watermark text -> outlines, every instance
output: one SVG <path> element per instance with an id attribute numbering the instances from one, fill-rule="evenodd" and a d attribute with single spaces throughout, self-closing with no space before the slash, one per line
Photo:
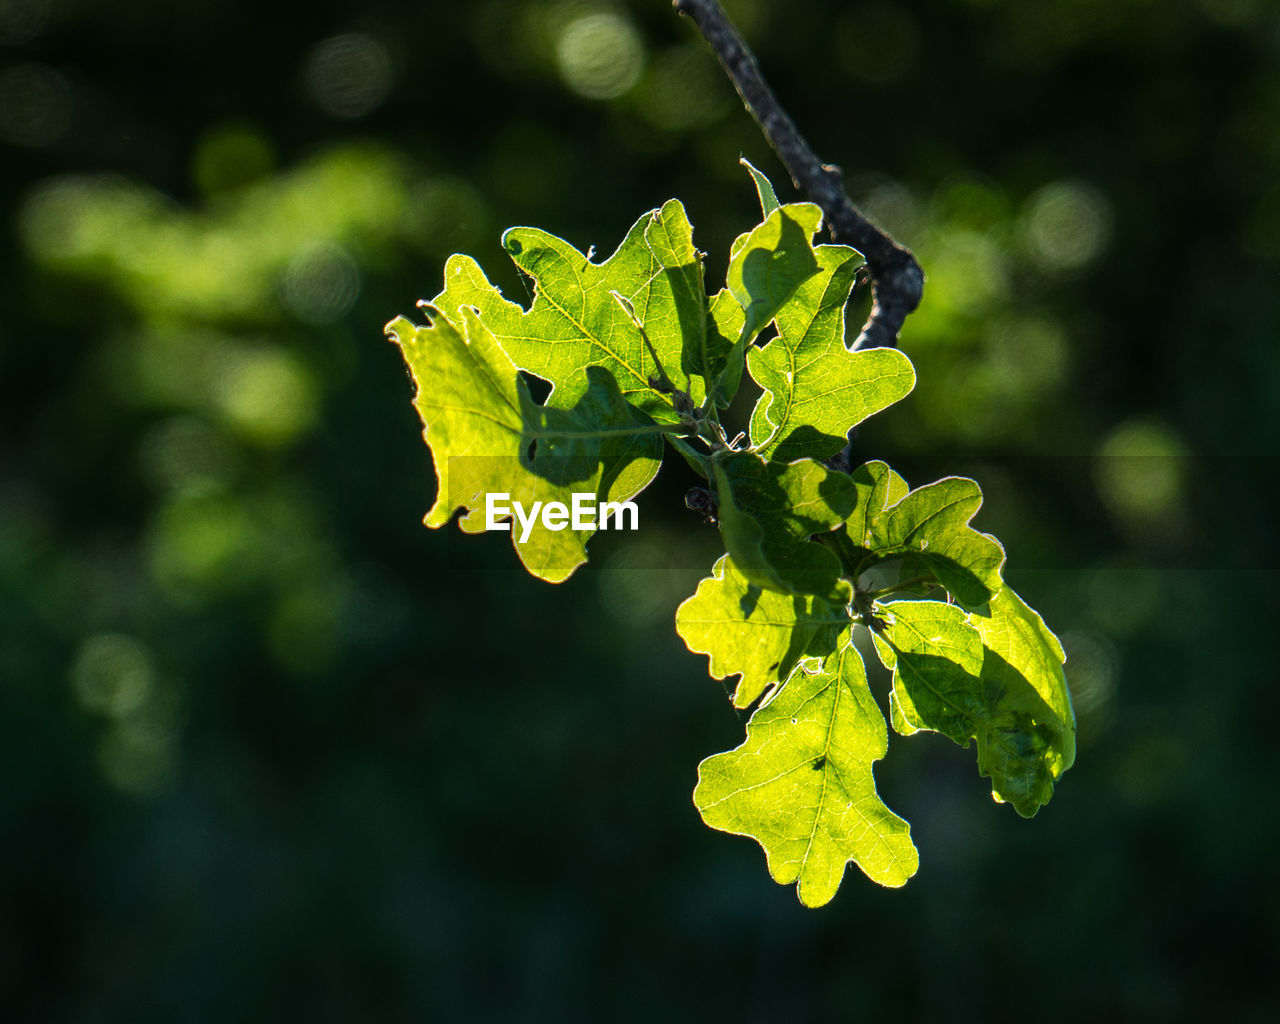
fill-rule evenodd
<path id="1" fill-rule="evenodd" d="M 599 502 L 593 492 L 573 492 L 569 505 L 555 501 L 549 502 L 535 501 L 528 510 L 520 501 L 512 501 L 509 492 L 486 493 L 486 529 L 494 531 L 512 531 L 511 522 L 501 521 L 512 517 L 519 527 L 517 541 L 522 544 L 527 541 L 535 524 L 540 521 L 543 528 L 556 532 L 570 527 L 573 531 L 620 529 L 638 530 L 638 507 L 633 501 L 613 502 Z"/>

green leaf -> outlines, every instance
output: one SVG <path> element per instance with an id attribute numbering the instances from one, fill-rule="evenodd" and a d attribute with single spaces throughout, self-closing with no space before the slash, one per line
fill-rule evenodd
<path id="1" fill-rule="evenodd" d="M 505 494 L 529 511 L 536 502 L 571 505 L 573 493 L 591 493 L 599 500 L 628 501 L 654 478 L 662 450 L 654 424 L 623 401 L 612 378 L 597 369 L 573 410 L 547 410 L 533 402 L 512 361 L 472 308 L 461 308 L 462 331 L 438 310 L 427 307 L 428 323 L 421 327 L 400 316 L 385 329 L 400 347 L 417 388 L 414 400 L 439 480 L 438 498 L 424 520 L 429 528 L 444 526 L 458 509 L 468 510 L 458 523 L 464 532 L 475 533 L 487 530 L 486 494 Z M 511 523 L 512 542 L 522 562 L 535 575 L 552 582 L 564 581 L 587 559 L 586 546 L 594 531 L 545 528 L 540 519 L 532 524 L 526 539 L 519 523 Z"/>
<path id="2" fill-rule="evenodd" d="M 837 582 L 841 574 L 840 562 L 832 551 L 808 539 L 811 535 L 826 532 L 845 520 L 853 509 L 856 493 L 849 476 L 835 472 L 812 460 L 801 460 L 786 466 L 768 462 L 749 452 L 721 451 L 712 456 L 711 467 L 722 537 L 736 567 L 747 580 L 767 590 L 789 593 L 814 594 L 835 601 L 843 591 Z"/>
<path id="3" fill-rule="evenodd" d="M 546 479 L 582 490 L 581 483 L 592 481 L 600 498 L 611 501 L 627 501 L 645 488 L 656 475 L 662 453 L 662 442 L 653 421 L 622 399 L 614 379 L 601 366 L 587 368 L 588 389 L 571 410 L 549 408 L 535 404 L 522 384 L 521 391 L 523 417 L 522 452 L 527 469 Z"/>
<path id="4" fill-rule="evenodd" d="M 821 223 L 821 210 L 812 203 L 796 203 L 779 207 L 768 214 L 733 253 L 726 276 L 726 286 L 745 312 L 744 333 L 752 339 L 772 320 L 800 284 L 819 271 L 811 240 Z"/>
<path id="5" fill-rule="evenodd" d="M 737 364 L 735 372 L 728 372 L 730 357 L 733 353 L 743 330 L 745 315 L 741 306 L 728 289 L 724 288 L 715 295 L 710 304 L 710 315 L 707 327 L 706 348 L 707 381 L 723 380 L 716 404 L 723 408 L 728 406 L 740 383 L 741 363 Z"/>
<path id="6" fill-rule="evenodd" d="M 895 727 L 906 736 L 923 729 L 940 732 L 965 747 L 983 729 L 988 710 L 983 701 L 981 679 L 984 654 L 981 636 L 970 624 L 962 608 L 936 601 L 897 601 L 883 604 L 877 609 L 885 613 L 885 629 L 873 632 L 876 650 L 885 666 L 894 671 L 894 688 L 889 698 Z"/>
<path id="7" fill-rule="evenodd" d="M 645 313 L 637 312 L 656 347 L 660 338 L 673 334 L 680 338 L 680 359 L 674 366 L 665 364 L 664 348 L 657 348 L 672 382 L 687 392 L 696 405 L 705 395 L 705 378 L 709 378 L 712 355 L 707 345 L 708 300 L 704 284 L 702 254 L 692 244 L 692 230 L 681 204 L 673 200 L 660 209 L 657 217 L 648 224 L 645 231 L 646 244 L 657 262 L 661 280 L 648 295 L 649 305 Z"/>
<path id="8" fill-rule="evenodd" d="M 400 318 L 387 325 L 409 364 L 441 491 L 425 522 L 438 528 L 461 510 L 460 527 L 470 533 L 503 526 L 486 514 L 485 495 L 506 494 L 509 505 L 626 501 L 651 482 L 665 441 L 709 482 L 727 552 L 676 613 L 677 630 L 691 651 L 709 655 L 712 678 L 736 677 L 733 705 L 756 708 L 741 747 L 702 762 L 694 799 L 708 825 L 758 839 L 775 880 L 796 884 L 801 902 L 818 907 L 833 898 L 850 860 L 881 885 L 902 886 L 918 866 L 908 827 L 876 794 L 873 766 L 887 752 L 887 730 L 850 637 L 854 621 L 870 624 L 879 658 L 894 671 L 888 712 L 896 732 L 938 731 L 964 746 L 976 739 L 979 771 L 992 779 L 993 796 L 1028 817 L 1044 804 L 1075 755 L 1075 720 L 1063 672 L 1063 649 L 1040 617 L 1003 583 L 1001 544 L 970 526 L 983 498 L 975 482 L 953 476 L 914 490 L 884 463 L 872 461 L 845 475 L 820 462 L 841 449 L 850 428 L 911 392 L 915 369 L 898 350 L 849 351 L 844 344 L 845 312 L 861 256 L 844 245 L 812 246 L 822 215 L 813 204 L 781 205 L 767 178 L 743 160 L 755 183 L 764 219 L 732 244 L 725 287 L 708 302 L 702 264 L 683 207 L 674 200 L 638 219 L 614 254 L 600 264 L 546 231 L 514 227 L 503 236 L 508 253 L 535 287 L 527 309 L 504 298 L 470 257 L 453 256 L 425 327 Z M 530 572 L 560 582 L 585 561 L 592 529 L 557 529 L 543 519 L 524 517 L 511 539 Z M 763 390 L 750 419 L 750 449 L 728 440 L 716 409 L 729 406 L 745 366 Z M 886 559 L 900 563 L 900 583 L 856 594 L 850 579 Z M 939 585 L 959 603 L 880 600 L 890 593 L 929 592 Z M 531 399 L 526 373 L 551 383 L 545 405 Z M 778 334 L 759 349 L 751 347 L 771 321 Z"/>
<path id="9" fill-rule="evenodd" d="M 726 288 L 743 310 L 744 316 L 741 328 L 715 386 L 717 403 L 725 405 L 737 390 L 747 347 L 774 318 L 799 285 L 814 275 L 819 269 L 811 241 L 821 222 L 821 211 L 815 204 L 797 203 L 779 207 L 768 214 L 760 225 L 734 243 L 726 278 Z"/>
<path id="10" fill-rule="evenodd" d="M 865 553 L 872 543 L 873 529 L 888 507 L 895 504 L 908 494 L 909 488 L 905 480 L 885 463 L 877 460 L 868 462 L 855 469 L 851 475 L 857 494 L 855 509 L 847 521 L 846 532 L 850 541 Z"/>
<path id="11" fill-rule="evenodd" d="M 780 885 L 796 882 L 800 901 L 811 908 L 826 904 L 834 896 L 849 861 L 856 863 L 870 879 L 884 886 L 902 886 L 917 870 L 918 860 L 908 824 L 885 806 L 874 787 L 873 764 L 887 752 L 887 732 L 884 719 L 870 692 L 860 654 L 846 641 L 815 675 L 797 669 L 772 699 L 757 710 L 748 723 L 746 741 L 736 749 L 702 761 L 694 801 L 706 823 L 714 829 L 754 837 L 766 851 L 770 873 Z"/>
<path id="12" fill-rule="evenodd" d="M 977 609 L 970 619 L 982 638 L 987 651 L 983 674 L 1000 686 L 1008 702 L 1020 701 L 1027 712 L 1039 715 L 1038 719 L 1050 733 L 1051 749 L 1050 765 L 1055 779 L 1074 764 L 1076 721 L 1064 671 L 1065 653 L 1057 637 L 1046 625 L 1040 615 L 1006 585 L 983 609 Z M 1044 706 L 1052 713 L 1046 719 L 1043 715 Z"/>
<path id="13" fill-rule="evenodd" d="M 681 604 L 676 615 L 677 631 L 691 651 L 710 655 L 710 677 L 721 680 L 738 673 L 741 677 L 733 696 L 734 707 L 746 708 L 768 689 L 786 679 L 797 665 L 807 658 L 824 659 L 837 648 L 841 636 L 853 623 L 847 606 L 852 597 L 852 588 L 843 581 L 838 587 L 838 600 L 832 603 L 813 596 L 785 595 L 765 590 L 745 579 L 727 554 L 714 563 L 711 576 L 701 581 L 694 595 Z"/>
<path id="14" fill-rule="evenodd" d="M 702 281 L 701 259 L 692 242 L 692 230 L 682 205 L 673 199 L 658 210 L 645 214 L 634 224 L 615 253 L 600 265 L 563 240 L 540 229 L 519 227 L 506 231 L 502 241 L 515 264 L 535 281 L 535 296 L 528 311 L 502 297 L 470 256 L 452 256 L 445 267 L 445 288 L 431 303 L 452 317 L 461 306 L 473 306 L 518 366 L 552 383 L 548 406 L 565 408 L 578 401 L 588 385 L 587 368 L 600 365 L 614 377 L 624 398 L 658 419 L 675 420 L 671 399 L 649 384 L 659 369 L 635 321 L 639 321 L 667 375 L 697 402 L 705 392 L 702 376 L 706 360 L 708 305 Z"/>
<path id="15" fill-rule="evenodd" d="M 775 210 L 781 206 L 774 189 L 769 179 L 745 158 L 741 157 L 739 163 L 746 168 L 751 176 L 756 187 L 762 210 L 762 217 L 766 218 Z"/>
<path id="16" fill-rule="evenodd" d="M 997 539 L 968 525 L 982 504 L 982 491 L 974 480 L 952 476 L 903 494 L 905 483 L 882 463 L 869 463 L 852 474 L 858 491 L 858 506 L 847 527 L 848 537 L 867 561 L 909 557 L 904 576 L 923 570 L 931 574 L 960 603 L 971 610 L 982 606 L 1004 587 L 1001 572 L 1006 556 Z"/>
<path id="17" fill-rule="evenodd" d="M 1061 676 L 1061 660 L 1050 647 L 1042 621 L 1011 592 L 1012 598 L 996 599 L 988 617 L 969 616 L 958 606 L 929 601 L 897 601 L 880 606 L 889 614 L 885 627 L 874 636 L 877 653 L 894 674 L 890 713 L 895 729 L 905 736 L 922 729 L 940 732 L 963 746 L 977 739 L 979 774 L 992 779 L 994 798 L 1011 803 L 1020 815 L 1030 817 L 1051 798 L 1055 783 L 1074 757 L 1074 720 Z M 988 634 L 1009 657 L 983 642 Z"/>
<path id="18" fill-rule="evenodd" d="M 856 251 L 845 246 L 823 245 L 814 249 L 819 271 L 799 286 L 792 297 L 776 314 L 778 336 L 762 348 L 748 350 L 748 367 L 752 377 L 764 390 L 751 417 L 751 443 L 761 454 L 786 463 L 800 457 L 827 458 L 844 448 L 849 429 L 908 395 L 915 384 L 915 371 L 905 353 L 888 347 L 850 352 L 845 346 L 845 309 L 856 271 L 865 262 Z"/>

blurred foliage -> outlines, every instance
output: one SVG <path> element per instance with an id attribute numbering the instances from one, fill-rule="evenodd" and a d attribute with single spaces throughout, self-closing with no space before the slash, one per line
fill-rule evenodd
<path id="1" fill-rule="evenodd" d="M 681 197 L 716 278 L 755 199 L 737 156 L 784 177 L 705 48 L 664 0 L 482 0 L 476 3 L 0 0 L 0 262 L 0 828 L 0 992 L 18 1020 L 438 1019 L 975 1018 L 1274 1019 L 1280 939 L 1272 726 L 1279 704 L 1260 642 L 1271 626 L 1280 364 L 1280 9 L 1265 0 L 946 0 L 727 4 L 784 101 L 824 158 L 844 165 L 852 195 L 920 255 L 929 285 L 902 339 L 921 377 L 916 396 L 866 427 L 857 455 L 887 458 L 916 485 L 949 471 L 974 474 L 988 496 L 978 524 L 1006 541 L 1010 580 L 1063 636 L 1080 725 L 1079 762 L 1033 823 L 992 805 L 966 754 L 930 738 L 897 739 L 880 790 L 912 823 L 925 861 L 907 889 L 888 893 L 852 877 L 830 909 L 811 914 L 765 877 L 758 847 L 705 829 L 689 799 L 698 757 L 740 742 L 742 724 L 673 632 L 671 612 L 709 567 L 714 536 L 680 506 L 687 480 L 665 468 L 635 537 L 598 538 L 592 565 L 558 589 L 526 577 L 501 539 L 422 530 L 434 485 L 400 360 L 380 326 L 438 288 L 444 257 L 461 249 L 496 267 L 502 227 L 538 223 L 582 247 L 620 237 L 636 212 Z"/>

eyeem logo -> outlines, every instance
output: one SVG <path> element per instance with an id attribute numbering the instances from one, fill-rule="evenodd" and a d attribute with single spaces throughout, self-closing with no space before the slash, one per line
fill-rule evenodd
<path id="1" fill-rule="evenodd" d="M 520 528 L 518 543 L 523 544 L 527 541 L 534 525 L 540 518 L 543 528 L 557 532 L 568 527 L 575 531 L 608 530 L 611 516 L 614 522 L 613 529 L 638 530 L 638 506 L 633 502 L 597 502 L 595 493 L 588 492 L 575 492 L 571 494 L 571 503 L 568 507 L 564 503 L 535 501 L 531 509 L 526 510 L 520 501 L 511 502 L 509 492 L 486 493 L 486 530 L 511 531 L 511 524 L 499 520 L 513 515 Z M 624 525 L 624 511 L 628 514 L 629 525 Z"/>

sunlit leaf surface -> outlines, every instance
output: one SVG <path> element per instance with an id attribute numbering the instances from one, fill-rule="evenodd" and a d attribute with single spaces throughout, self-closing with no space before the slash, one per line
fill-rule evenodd
<path id="1" fill-rule="evenodd" d="M 487 497 L 497 491 L 513 504 L 570 504 L 574 492 L 621 502 L 651 482 L 666 444 L 706 481 L 705 510 L 718 527 L 726 552 L 676 613 L 676 629 L 691 651 L 708 655 L 711 677 L 732 682 L 731 702 L 740 709 L 756 706 L 742 746 L 704 760 L 694 800 L 709 826 L 757 838 L 777 882 L 796 883 L 801 902 L 816 907 L 832 899 L 850 861 L 880 885 L 904 885 L 919 863 L 906 824 L 877 795 L 871 766 L 887 752 L 885 717 L 872 696 L 852 630 L 869 626 L 880 658 L 894 674 L 888 714 L 898 734 L 935 730 L 964 746 L 976 740 L 979 772 L 991 778 L 994 796 L 1028 817 L 1044 804 L 1074 757 L 1074 717 L 1063 671 L 1064 651 L 1038 615 L 1004 585 L 1001 543 L 971 526 L 983 498 L 976 481 L 952 476 L 915 489 L 883 462 L 870 461 L 847 473 L 821 462 L 844 448 L 849 429 L 908 395 L 916 381 L 911 361 L 897 349 L 847 349 L 845 309 L 862 256 L 844 245 L 812 245 L 822 214 L 812 203 L 781 204 L 765 175 L 749 165 L 764 219 L 733 242 L 724 287 L 708 299 L 703 263 L 682 205 L 674 199 L 638 219 L 613 254 L 601 263 L 545 230 L 513 227 L 502 237 L 506 251 L 533 286 L 527 307 L 504 298 L 471 257 L 454 255 L 423 327 L 401 317 L 387 327 L 406 357 L 441 489 L 426 525 L 443 526 L 458 512 L 464 533 L 504 528 L 486 514 Z M 517 515 L 510 532 L 520 558 L 533 574 L 558 583 L 585 562 L 592 529 L 560 529 Z M 726 421 L 745 366 L 762 390 L 745 432 L 734 436 Z M 529 374 L 551 385 L 544 402 L 536 401 Z"/>
<path id="2" fill-rule="evenodd" d="M 888 749 L 885 720 L 868 687 L 861 655 L 846 641 L 814 674 L 797 669 L 776 696 L 752 715 L 744 744 L 733 750 L 702 761 L 694 800 L 707 824 L 720 830 L 752 836 L 765 848 L 772 877 L 781 884 L 796 883 L 800 901 L 811 908 L 825 904 L 834 896 L 849 861 L 856 863 L 870 879 L 887 886 L 902 886 L 917 868 L 918 858 L 907 823 L 887 808 L 877 793 L 871 767 Z"/>

